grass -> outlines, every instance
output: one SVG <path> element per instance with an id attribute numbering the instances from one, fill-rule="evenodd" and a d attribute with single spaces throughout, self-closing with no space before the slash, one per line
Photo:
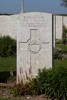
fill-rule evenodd
<path id="1" fill-rule="evenodd" d="M 62 66 L 63 67 L 67 67 L 67 59 L 60 60 L 56 59 L 55 61 L 54 59 L 54 66 L 57 67 Z M 67 45 L 61 44 L 56 44 L 56 47 L 58 47 L 65 53 L 67 53 Z"/>
<path id="2" fill-rule="evenodd" d="M 16 70 L 16 57 L 8 57 L 6 58 L 0 57 L 0 72 L 4 71 L 2 72 L 6 71 L 10 71 L 11 67 L 15 72 Z M 59 66 L 57 67 L 62 66 L 67 66 L 67 59 L 60 60 L 56 59 L 55 61 L 54 59 L 54 66 Z"/>
<path id="3" fill-rule="evenodd" d="M 59 67 L 59 66 L 63 67 L 67 67 L 67 59 L 60 60 L 56 59 L 55 61 L 54 59 L 54 67 Z"/>
<path id="4" fill-rule="evenodd" d="M 61 48 L 64 53 L 67 53 L 67 45 L 61 44 L 56 44 L 56 48 L 57 47 Z"/>
<path id="5" fill-rule="evenodd" d="M 11 69 L 14 71 L 16 71 L 16 57 L 12 56 L 13 57 L 0 57 L 0 76 L 3 72 L 5 74 L 1 75 L 4 76 L 7 71 L 7 75 L 8 73 Z M 61 59 L 57 60 L 59 59 L 55 59 L 54 62 L 54 67 L 59 67 L 60 66 L 67 67 L 67 59 L 59 60 Z M 62 45 L 64 44 L 59 45 L 57 44 L 56 46 L 67 52 L 67 45 Z M 1 72 L 2 72 L 2 73 L 1 74 Z M 6 76 L 5 75 L 5 77 L 6 77 Z M 14 78 L 15 80 L 15 77 Z M 10 79 L 9 78 L 9 80 L 10 80 Z"/>
<path id="6" fill-rule="evenodd" d="M 12 69 L 14 71 L 16 71 L 16 57 L 0 57 L 0 72 L 5 71 L 10 71 Z"/>

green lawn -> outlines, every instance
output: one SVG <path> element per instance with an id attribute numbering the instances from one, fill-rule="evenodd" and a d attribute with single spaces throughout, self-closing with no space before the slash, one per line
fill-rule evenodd
<path id="1" fill-rule="evenodd" d="M 55 61 L 54 59 L 54 66 L 60 67 L 59 66 L 67 67 L 67 59 L 60 60 L 56 59 Z M 67 54 L 67 45 L 61 44 L 56 44 L 56 48 L 57 47 L 61 48 L 63 52 Z"/>
<path id="2" fill-rule="evenodd" d="M 58 47 L 62 49 L 64 53 L 67 53 L 67 45 L 60 44 L 56 44 L 56 47 Z"/>
<path id="3" fill-rule="evenodd" d="M 5 71 L 10 71 L 11 67 L 15 72 L 16 70 L 16 57 L 10 57 L 4 58 L 0 57 L 0 72 Z M 54 60 L 54 66 L 59 66 L 57 67 L 62 66 L 67 66 L 67 59 L 62 59 L 64 60 Z"/>
<path id="4" fill-rule="evenodd" d="M 54 60 L 54 66 L 57 67 L 61 66 L 66 67 L 67 67 L 67 59 L 62 59 L 64 60 Z"/>
<path id="5" fill-rule="evenodd" d="M 16 57 L 6 57 L 8 58 L 4 57 L 0 57 L 0 72 L 5 71 L 10 71 L 10 69 L 13 69 L 15 72 L 16 68 Z"/>

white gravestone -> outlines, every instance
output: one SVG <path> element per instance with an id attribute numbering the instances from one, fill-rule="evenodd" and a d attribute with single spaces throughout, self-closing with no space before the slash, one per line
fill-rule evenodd
<path id="1" fill-rule="evenodd" d="M 37 74 L 38 73 L 38 69 L 43 69 L 44 67 L 48 68 L 52 68 L 52 16 L 51 14 L 41 13 L 37 13 L 33 12 L 35 13 L 26 13 L 22 15 L 24 16 L 20 17 L 19 16 L 19 26 L 20 24 L 19 30 L 17 36 L 17 81 L 18 83 L 22 81 L 23 79 L 23 81 L 27 80 L 28 77 L 35 77 Z M 20 20 L 21 18 L 22 20 L 21 22 Z"/>
<path id="2" fill-rule="evenodd" d="M 18 15 L 1 15 L 0 18 L 0 36 L 10 36 L 12 38 L 16 39 L 17 35 L 15 34 L 17 34 L 18 24 L 17 25 L 18 16 L 20 16 L 20 14 Z"/>
<path id="3" fill-rule="evenodd" d="M 67 16 L 63 16 L 63 23 L 67 29 Z"/>
<path id="4" fill-rule="evenodd" d="M 56 39 L 62 39 L 62 29 L 63 27 L 62 16 L 56 16 Z"/>
<path id="5" fill-rule="evenodd" d="M 54 49 L 56 45 L 56 17 L 57 16 L 53 15 L 53 45 Z"/>

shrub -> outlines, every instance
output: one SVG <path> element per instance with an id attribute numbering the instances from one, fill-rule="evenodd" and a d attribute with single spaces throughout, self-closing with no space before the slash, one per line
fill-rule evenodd
<path id="1" fill-rule="evenodd" d="M 67 44 L 67 29 L 64 25 L 63 27 L 63 36 L 62 41 L 63 39 L 63 44 Z"/>
<path id="2" fill-rule="evenodd" d="M 57 98 L 59 100 L 67 100 L 67 67 L 55 67 L 57 68 L 53 68 L 53 70 L 48 70 L 44 69 L 39 71 L 37 79 L 38 80 L 37 84 L 38 82 L 38 88 L 41 94 L 42 93 L 43 93 L 48 96 L 52 99 Z"/>
<path id="3" fill-rule="evenodd" d="M 10 77 L 10 73 L 8 72 L 0 72 L 0 82 L 7 82 L 8 78 Z"/>
<path id="4" fill-rule="evenodd" d="M 28 82 L 25 84 L 22 83 L 16 86 L 12 89 L 11 89 L 10 93 L 14 95 L 14 96 L 21 95 L 21 96 L 24 95 L 38 95 L 36 94 L 40 95 L 38 94 L 44 94 L 50 98 L 52 99 L 50 100 L 54 100 L 54 98 L 57 98 L 59 100 L 67 100 L 67 67 L 55 67 L 52 69 L 48 69 L 48 70 L 44 68 L 43 70 L 39 70 L 38 77 L 37 75 L 36 79 L 33 79 Z"/>
<path id="5" fill-rule="evenodd" d="M 45 87 L 49 86 L 48 85 L 47 78 L 48 80 L 48 75 L 49 71 L 44 68 L 43 70 L 39 70 L 39 72 L 37 77 L 37 81 L 38 85 L 37 83 L 38 91 L 39 94 L 44 94 L 45 92 Z"/>
<path id="6" fill-rule="evenodd" d="M 25 94 L 30 95 L 34 95 L 38 94 L 37 84 L 37 80 L 35 79 L 30 80 L 28 83 L 25 84 L 26 91 L 28 88 L 28 92 L 27 90 Z"/>
<path id="7" fill-rule="evenodd" d="M 16 74 L 15 70 L 14 72 L 14 76 L 12 77 L 10 77 L 10 72 L 8 71 L 4 72 L 6 71 L 2 72 L 0 72 L 0 83 L 6 82 L 10 80 L 15 80 Z"/>
<path id="8" fill-rule="evenodd" d="M 0 37 L 0 56 L 2 57 L 15 56 L 16 54 L 16 40 L 12 39 L 8 36 L 3 36 L 5 37 Z"/>
<path id="9" fill-rule="evenodd" d="M 67 38 L 63 38 L 63 44 L 67 44 Z"/>
<path id="10" fill-rule="evenodd" d="M 56 47 L 61 49 L 63 53 L 63 54 L 67 54 L 67 45 L 62 44 L 60 45 L 57 44 Z"/>
<path id="11" fill-rule="evenodd" d="M 63 51 L 59 48 L 55 48 L 54 51 L 54 58 L 57 59 L 62 59 L 63 55 Z"/>
<path id="12" fill-rule="evenodd" d="M 11 89 L 10 93 L 14 95 L 14 96 L 21 95 L 19 96 L 26 95 L 34 95 L 38 94 L 37 85 L 37 80 L 35 79 L 31 79 L 33 80 L 28 80 L 30 81 L 25 84 L 22 83 L 15 86 L 14 89 Z"/>

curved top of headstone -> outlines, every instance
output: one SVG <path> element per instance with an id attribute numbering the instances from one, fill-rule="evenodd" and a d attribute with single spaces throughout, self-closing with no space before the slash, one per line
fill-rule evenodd
<path id="1" fill-rule="evenodd" d="M 12 17 L 10 18 L 14 17 L 18 17 L 21 16 L 19 17 L 24 16 L 48 16 L 53 14 L 41 12 L 26 12 L 26 13 L 14 14 L 13 15 L 11 14 L 12 15 L 6 14 L 0 15 L 0 19 L 2 17 L 8 17 L 6 18 L 10 17 L 8 18 Z"/>
<path id="2" fill-rule="evenodd" d="M 28 12 L 24 13 L 16 14 L 18 15 L 32 15 L 30 16 L 37 15 L 45 15 L 43 14 L 48 15 L 53 15 L 51 13 L 39 12 Z"/>
<path id="3" fill-rule="evenodd" d="M 37 12 L 28 12 L 26 13 L 21 13 L 17 15 L 11 15 L 14 16 L 18 16 L 20 18 L 18 19 L 28 18 L 26 19 L 31 18 L 36 18 L 34 17 L 38 18 L 42 18 L 43 16 L 47 17 L 53 15 L 49 13 Z"/>

